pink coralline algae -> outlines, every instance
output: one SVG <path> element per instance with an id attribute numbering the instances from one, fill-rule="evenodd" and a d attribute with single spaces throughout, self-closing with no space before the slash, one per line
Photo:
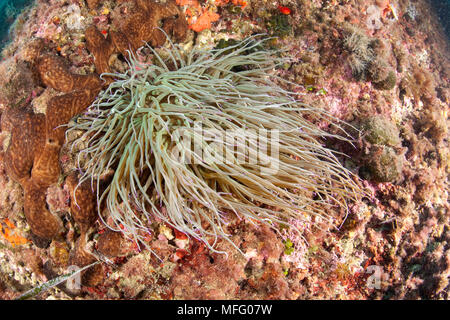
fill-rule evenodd
<path id="1" fill-rule="evenodd" d="M 99 259 L 103 262 L 82 275 L 82 288 L 75 294 L 53 289 L 40 294 L 37 299 L 449 299 L 450 251 L 448 189 L 448 106 L 450 100 L 448 42 L 428 1 L 361 1 L 293 1 L 270 3 L 260 0 L 244 1 L 169 1 L 165 9 L 151 13 L 148 6 L 152 1 L 137 0 L 83 1 L 39 0 L 16 22 L 10 43 L 4 47 L 0 71 L 0 248 L 0 299 L 15 299 L 27 288 L 65 273 L 69 265 L 83 266 Z M 352 145 L 325 139 L 323 144 L 343 153 L 338 160 L 362 179 L 368 193 L 362 201 L 329 208 L 336 221 L 336 228 L 325 225 L 317 218 L 310 221 L 290 220 L 280 224 L 280 233 L 245 219 L 231 221 L 227 229 L 231 240 L 243 254 L 226 241 L 219 241 L 215 248 L 228 254 L 212 252 L 203 244 L 157 219 L 150 221 L 151 231 L 145 237 L 146 249 L 105 226 L 92 208 L 97 206 L 90 182 L 81 187 L 78 202 L 72 194 L 78 182 L 76 155 L 65 143 L 64 128 L 48 134 L 47 124 L 58 126 L 58 106 L 65 110 L 72 105 L 64 96 L 75 92 L 77 99 L 83 97 L 83 80 L 98 84 L 97 91 L 103 84 L 97 75 L 104 71 L 125 71 L 128 45 L 120 46 L 120 40 L 128 39 L 135 50 L 145 39 L 157 47 L 166 41 L 162 33 L 148 33 L 151 26 L 159 26 L 182 41 L 183 51 L 195 46 L 215 45 L 222 39 L 241 39 L 253 33 L 272 33 L 276 27 L 284 33 L 267 44 L 272 48 L 283 48 L 291 60 L 276 69 L 281 78 L 291 81 L 285 88 L 293 91 L 302 102 L 322 108 L 349 124 L 340 123 L 352 137 Z M 144 49 L 136 53 L 142 63 L 152 63 L 152 55 Z M 331 133 L 336 133 L 337 127 L 327 120 L 315 124 Z M 379 287 L 374 289 L 370 282 L 374 269 L 379 270 Z M 57 79 L 48 75 L 49 69 L 60 71 Z M 47 217 L 55 217 L 57 224 L 45 223 Z M 86 107 L 95 97 L 95 92 L 84 101 Z M 54 138 L 58 146 L 47 143 L 47 138 Z M 33 236 L 35 230 L 48 239 Z M 205 20 L 194 26 L 202 14 Z M 102 212 L 108 225 L 108 212 Z M 127 36 L 115 37 L 117 31 Z"/>

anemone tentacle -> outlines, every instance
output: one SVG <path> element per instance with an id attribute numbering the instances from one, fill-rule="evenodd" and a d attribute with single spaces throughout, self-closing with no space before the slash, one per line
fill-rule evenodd
<path id="1" fill-rule="evenodd" d="M 195 49 L 183 55 L 175 45 L 159 52 L 148 46 L 155 58 L 153 65 L 142 64 L 131 52 L 129 56 L 129 70 L 122 74 L 103 74 L 116 78 L 83 115 L 70 125 L 69 131 L 81 130 L 82 134 L 72 144 L 80 150 L 78 161 L 83 174 L 80 183 L 88 179 L 96 181 L 98 207 L 104 201 L 114 224 L 111 228 L 125 233 L 129 237 L 142 243 L 150 222 L 156 217 L 190 236 L 202 241 L 213 250 L 218 238 L 230 239 L 227 230 L 231 214 L 273 226 L 278 223 L 286 223 L 290 218 L 301 219 L 313 215 L 333 223 L 335 218 L 328 213 L 328 208 L 335 205 L 346 206 L 348 201 L 357 200 L 364 192 L 355 176 L 340 164 L 336 153 L 324 147 L 320 139 L 334 138 L 351 141 L 339 121 L 319 108 L 298 101 L 295 94 L 282 88 L 279 83 L 287 82 L 274 74 L 274 69 L 287 61 L 277 50 L 261 49 L 266 41 L 252 37 L 224 49 L 207 50 Z M 263 154 L 264 163 L 244 163 L 240 160 L 249 158 L 247 142 L 237 139 L 223 145 L 214 144 L 215 134 L 223 137 L 230 131 L 252 136 L 250 146 L 257 141 L 277 154 Z M 203 158 L 189 146 L 183 145 L 180 133 L 194 141 L 199 141 L 200 149 L 209 156 L 225 153 L 226 161 L 214 161 L 215 157 Z M 341 131 L 340 135 L 330 134 L 318 128 L 311 120 L 332 122 Z M 113 172 L 111 183 L 101 192 L 100 177 L 107 171 Z M 277 146 L 271 144 L 276 132 Z M 275 163 L 278 168 L 268 172 Z M 205 131 L 213 135 L 205 138 Z M 270 133 L 267 137 L 259 132 Z M 181 161 L 187 158 L 195 161 Z"/>

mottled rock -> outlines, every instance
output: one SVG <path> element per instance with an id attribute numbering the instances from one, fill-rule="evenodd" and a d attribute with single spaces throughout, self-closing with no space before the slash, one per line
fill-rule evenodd
<path id="1" fill-rule="evenodd" d="M 101 86 L 102 82 L 95 74 L 83 75 L 74 74 L 69 71 L 69 67 L 64 59 L 54 54 L 49 53 L 38 58 L 36 62 L 36 69 L 43 84 L 58 91 L 66 93 L 83 88 L 93 89 Z"/>
<path id="2" fill-rule="evenodd" d="M 38 185 L 34 184 L 32 180 L 23 185 L 24 191 L 24 212 L 28 223 L 33 233 L 39 237 L 46 239 L 53 239 L 58 237 L 63 230 L 62 220 L 56 215 L 50 212 L 47 208 L 45 199 L 46 197 L 45 189 Z"/>
<path id="3" fill-rule="evenodd" d="M 49 250 L 50 256 L 54 264 L 59 267 L 65 267 L 68 265 L 69 259 L 69 248 L 67 244 L 64 242 L 55 240 L 51 242 Z"/>
<path id="4" fill-rule="evenodd" d="M 91 9 L 96 9 L 102 0 L 86 0 L 87 4 L 87 6 Z"/>
<path id="5" fill-rule="evenodd" d="M 363 178 L 376 182 L 395 182 L 400 176 L 402 171 L 403 163 L 403 156 L 396 153 L 393 148 L 389 147 L 381 146 L 373 146 L 366 158 L 366 164 L 361 168 L 360 173 Z"/>
<path id="6" fill-rule="evenodd" d="M 36 57 L 43 50 L 41 40 L 32 43 L 27 55 L 28 59 L 33 59 L 34 68 L 42 82 L 47 86 L 59 91 L 66 92 L 66 94 L 54 97 L 49 101 L 45 115 L 36 113 L 29 109 L 9 109 L 2 118 L 2 129 L 11 131 L 11 139 L 4 158 L 6 170 L 10 177 L 21 184 L 24 189 L 24 212 L 33 234 L 44 239 L 52 239 L 58 236 L 64 230 L 59 217 L 50 212 L 46 204 L 46 189 L 52 184 L 57 183 L 60 173 L 59 155 L 61 147 L 64 142 L 65 125 L 72 117 L 81 112 L 93 102 L 101 87 L 101 80 L 95 75 L 77 75 L 70 72 L 64 60 L 58 56 L 47 53 Z"/>
<path id="7" fill-rule="evenodd" d="M 174 1 L 169 1 L 163 5 L 152 1 L 136 0 L 135 10 L 122 24 L 119 31 L 111 31 L 109 36 L 105 38 L 100 31 L 97 30 L 95 26 L 91 26 L 85 31 L 86 44 L 87 48 L 95 58 L 94 63 L 98 74 L 110 72 L 110 57 L 115 53 L 120 53 L 125 56 L 128 55 L 127 50 L 136 51 L 139 47 L 143 46 L 146 42 L 155 47 L 163 45 L 166 40 L 166 33 L 173 36 L 177 40 L 183 40 L 186 35 L 188 27 L 184 14 L 180 10 Z M 164 32 L 160 28 L 160 24 Z"/>
<path id="8" fill-rule="evenodd" d="M 390 120 L 385 117 L 376 115 L 368 118 L 362 122 L 363 138 L 368 142 L 372 144 L 384 145 L 389 146 L 398 146 L 401 141 L 399 135 L 399 131 L 395 125 Z"/>
<path id="9" fill-rule="evenodd" d="M 110 230 L 106 230 L 103 234 L 100 235 L 97 241 L 97 250 L 102 254 L 106 256 L 111 258 L 116 257 L 120 255 L 121 251 L 122 244 L 124 239 L 121 233 Z"/>
<path id="10" fill-rule="evenodd" d="M 90 182 L 86 181 L 80 184 L 74 173 L 66 178 L 66 185 L 68 186 L 70 198 L 70 204 L 71 212 L 72 216 L 81 228 L 81 232 L 87 231 L 90 226 L 94 223 L 97 218 L 96 209 L 96 198 L 93 193 Z"/>

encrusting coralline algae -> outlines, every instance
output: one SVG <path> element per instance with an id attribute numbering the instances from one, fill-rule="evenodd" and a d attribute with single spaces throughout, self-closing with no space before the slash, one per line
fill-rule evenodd
<path id="1" fill-rule="evenodd" d="M 154 298 L 161 299 L 301 299 L 448 298 L 449 224 L 446 179 L 448 172 L 448 43 L 426 1 L 284 1 L 272 3 L 261 0 L 235 1 L 177 1 L 159 5 L 149 1 L 39 1 L 16 19 L 11 42 L 3 49 L 0 67 L 0 143 L 0 259 L 0 298 L 15 299 L 28 289 L 67 272 L 72 264 L 86 265 L 99 259 L 104 262 L 83 273 L 83 286 L 76 296 L 88 299 Z M 360 201 L 349 201 L 348 207 L 334 206 L 328 212 L 337 219 L 338 230 L 312 216 L 278 225 L 279 232 L 246 219 L 238 220 L 227 226 L 230 241 L 218 241 L 214 248 L 229 255 L 214 252 L 203 243 L 156 219 L 150 223 L 151 233 L 143 237 L 148 249 L 105 227 L 90 208 L 97 205 L 90 180 L 78 187 L 77 153 L 66 143 L 78 139 L 81 133 L 71 132 L 64 136 L 69 118 L 84 111 L 107 86 L 115 80 L 113 76 L 100 78 L 98 74 L 106 71 L 121 74 L 127 71 L 128 49 L 136 50 L 145 40 L 155 47 L 165 44 L 164 32 L 187 54 L 193 47 L 206 48 L 235 43 L 256 33 L 265 33 L 278 38 L 270 40 L 269 46 L 287 50 L 282 54 L 290 60 L 276 68 L 276 75 L 291 82 L 280 86 L 295 93 L 298 100 L 318 108 L 351 125 L 343 128 L 355 138 L 352 144 L 334 139 L 323 140 L 323 146 L 345 154 L 337 157 L 340 163 L 363 181 L 364 187 L 372 192 Z M 54 288 L 41 293 L 37 299 L 71 298 L 75 293 Z M 381 269 L 380 288 L 367 286 L 373 265 Z M 339 129 L 328 122 L 310 119 L 315 126 L 333 135 L 339 134 Z M 155 54 L 143 47 L 134 57 L 144 64 L 152 63 Z M 141 29 L 143 20 L 152 22 Z M 368 55 L 361 55 L 361 47 Z"/>

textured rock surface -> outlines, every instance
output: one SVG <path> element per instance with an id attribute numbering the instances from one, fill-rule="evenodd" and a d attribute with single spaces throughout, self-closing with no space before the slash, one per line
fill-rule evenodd
<path id="1" fill-rule="evenodd" d="M 178 41 L 185 40 L 187 28 L 187 22 L 183 14 L 173 0 L 164 4 L 160 4 L 152 1 L 137 0 L 135 6 L 134 10 L 131 15 L 127 17 L 120 27 L 120 31 L 111 31 L 109 35 L 106 39 L 98 29 L 94 26 L 90 26 L 86 31 L 86 43 L 87 49 L 93 54 L 97 73 L 99 74 L 111 71 L 110 66 L 110 58 L 113 53 L 120 53 L 124 56 L 128 56 L 127 50 L 134 52 L 140 47 L 147 43 L 154 47 L 160 46 L 164 44 L 167 38 L 166 34 Z"/>
<path id="2" fill-rule="evenodd" d="M 58 1 L 39 1 L 15 32 L 14 41 L 4 51 L 5 60 L 0 65 L 0 86 L 9 90 L 6 98 L 0 97 L 1 130 L 0 178 L 0 299 L 12 299 L 34 286 L 66 271 L 69 264 L 85 265 L 103 255 L 111 260 L 82 275 L 84 285 L 76 298 L 91 299 L 399 299 L 448 299 L 450 267 L 448 185 L 448 132 L 449 76 L 448 45 L 425 1 L 391 1 L 398 15 L 397 21 L 389 9 L 380 7 L 379 30 L 367 24 L 368 1 L 352 0 L 338 3 L 331 1 L 286 2 L 291 11 L 289 15 L 281 13 L 276 4 L 253 0 L 244 8 L 229 0 L 217 7 L 209 2 L 177 1 L 179 13 L 189 10 L 189 26 L 197 25 L 196 17 L 207 11 L 214 13 L 217 19 L 192 38 L 188 32 L 186 49 L 194 45 L 213 47 L 220 39 L 241 38 L 262 30 L 281 37 L 270 44 L 287 49 L 286 54 L 297 59 L 279 69 L 280 76 L 297 83 L 286 88 L 298 93 L 305 103 L 320 105 L 337 117 L 357 125 L 368 119 L 386 119 L 371 123 L 373 136 L 368 139 L 363 134 L 353 147 L 325 142 L 350 156 L 341 160 L 355 172 L 375 158 L 374 152 L 387 149 L 392 157 L 389 166 L 402 159 L 402 167 L 394 165 L 397 178 L 389 182 L 364 181 L 372 196 L 347 208 L 336 208 L 333 213 L 343 224 L 339 230 L 324 230 L 318 220 L 305 223 L 294 222 L 301 234 L 285 228 L 280 234 L 245 220 L 230 222 L 229 229 L 233 241 L 245 255 L 238 254 L 229 243 L 220 242 L 217 247 L 228 252 L 228 256 L 212 252 L 158 220 L 150 221 L 153 231 L 146 239 L 148 248 L 142 247 L 101 225 L 87 211 L 93 205 L 89 186 L 80 188 L 82 201 L 78 209 L 71 198 L 68 203 L 52 206 L 59 210 L 47 210 L 45 195 L 50 190 L 73 190 L 77 184 L 75 154 L 63 147 L 61 158 L 55 156 L 63 141 L 63 129 L 54 129 L 89 102 L 96 92 L 79 88 L 66 93 L 59 91 L 77 87 L 72 80 L 59 84 L 46 75 L 22 82 L 21 77 L 37 70 L 30 63 L 48 55 L 63 79 L 70 79 L 77 73 L 83 83 L 96 77 L 85 75 L 124 67 L 120 55 L 128 46 L 124 26 L 135 26 L 130 36 L 136 45 L 145 38 L 157 44 L 163 39 L 160 34 L 145 35 L 136 21 L 142 21 L 147 11 L 133 17 L 140 4 L 133 1 L 88 1 L 89 9 L 79 2 L 80 15 L 69 18 L 65 15 L 69 5 Z M 351 68 L 355 54 L 345 44 L 349 24 L 369 39 L 365 44 L 381 62 L 363 70 L 365 76 L 357 80 Z M 172 7 L 159 23 L 167 32 L 175 32 L 176 21 L 181 15 Z M 61 291 L 52 289 L 40 295 L 39 299 L 72 298 Z M 391 72 L 395 73 L 395 82 L 390 80 L 390 90 L 379 90 L 376 86 Z M 380 285 L 377 289 L 368 285 L 374 267 L 380 268 Z M 7 231 L 11 230 L 35 242 L 12 243 Z M 62 175 L 48 164 L 64 162 Z M 51 241 L 31 236 L 36 230 L 40 236 L 56 238 Z M 143 49 L 141 58 L 147 63 L 152 61 Z M 53 263 L 53 273 L 47 273 L 50 259 Z M 72 29 L 74 17 L 81 29 Z M 385 1 L 376 1 L 376 6 L 382 6 Z M 36 34 L 43 39 L 31 41 Z M 43 188 L 52 181 L 52 188 Z"/>
<path id="3" fill-rule="evenodd" d="M 5 154 L 5 161 L 7 173 L 24 187 L 24 213 L 34 234 L 42 238 L 51 239 L 59 235 L 62 230 L 62 223 L 59 218 L 47 210 L 46 199 L 46 188 L 57 182 L 60 173 L 59 154 L 64 141 L 65 124 L 74 116 L 82 111 L 91 104 L 101 87 L 101 80 L 95 75 L 79 75 L 70 72 L 64 60 L 54 54 L 46 53 L 38 56 L 42 51 L 39 41 L 32 44 L 26 56 L 31 59 L 39 79 L 46 86 L 65 93 L 65 94 L 51 98 L 46 109 L 45 115 L 28 109 L 10 109 L 5 115 L 2 125 L 2 130 L 9 130 L 11 134 L 10 142 Z"/>

